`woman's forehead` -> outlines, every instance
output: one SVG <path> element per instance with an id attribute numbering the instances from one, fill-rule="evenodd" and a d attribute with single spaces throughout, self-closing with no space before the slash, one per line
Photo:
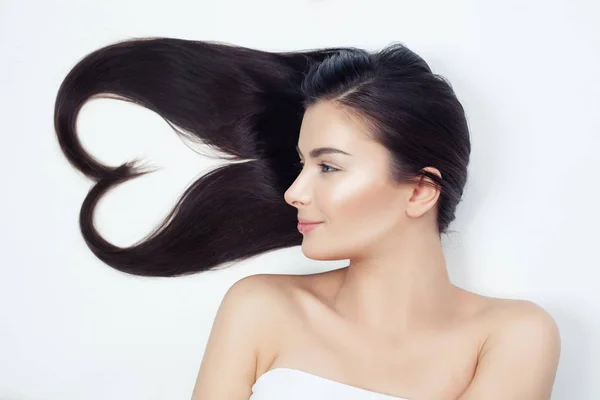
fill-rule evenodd
<path id="1" fill-rule="evenodd" d="M 367 127 L 357 118 L 353 117 L 346 111 L 337 106 L 332 105 L 332 102 L 322 102 L 309 107 L 305 112 L 301 126 L 298 146 L 302 152 L 309 151 L 314 147 L 335 147 L 352 154 L 353 149 L 356 152 L 363 148 L 365 144 L 372 141 L 369 136 L 365 134 Z"/>

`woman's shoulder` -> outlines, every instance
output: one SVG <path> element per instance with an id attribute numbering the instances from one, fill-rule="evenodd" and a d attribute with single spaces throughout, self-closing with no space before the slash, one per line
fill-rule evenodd
<path id="1" fill-rule="evenodd" d="M 543 319 L 552 318 L 549 312 L 540 304 L 530 300 L 519 298 L 498 297 L 488 296 L 468 291 L 464 291 L 468 296 L 472 298 L 477 305 L 479 311 L 477 315 L 492 321 L 496 321 L 497 325 L 503 325 L 507 322 L 513 321 L 517 318 L 523 318 L 532 317 Z"/>
<path id="2" fill-rule="evenodd" d="M 297 308 L 305 300 L 309 297 L 318 300 L 324 300 L 334 290 L 336 282 L 336 270 L 311 274 L 268 274 L 264 273 L 247 276 L 234 283 L 230 290 L 236 292 L 243 292 L 242 297 L 248 298 L 248 296 L 256 298 L 256 301 L 270 306 L 269 309 L 285 308 L 286 313 L 292 311 L 290 308 Z M 267 309 L 262 309 L 262 311 L 267 311 Z"/>
<path id="3" fill-rule="evenodd" d="M 335 293 L 336 277 L 336 270 L 313 274 L 268 274 L 264 273 L 247 276 L 236 282 L 230 290 L 239 301 L 247 303 L 243 307 L 248 314 L 252 314 L 258 323 L 271 330 L 268 336 L 268 342 L 276 345 L 282 339 L 292 335 L 304 326 L 305 322 L 313 316 L 320 310 L 326 309 L 329 301 Z"/>
<path id="4" fill-rule="evenodd" d="M 531 345 L 530 340 L 544 341 L 551 346 L 557 344 L 560 348 L 560 334 L 557 323 L 551 313 L 539 303 L 528 299 L 486 296 L 472 292 L 464 291 L 466 297 L 472 300 L 472 312 L 468 313 L 470 319 L 479 335 L 479 355 L 489 353 L 492 348 L 496 351 L 500 348 L 517 348 L 514 339 L 526 341 L 525 346 Z"/>
<path id="5" fill-rule="evenodd" d="M 246 320 L 252 335 L 256 340 L 255 346 L 257 355 L 256 364 L 256 378 L 269 368 L 287 339 L 294 337 L 304 327 L 304 320 L 310 303 L 315 304 L 321 302 L 315 292 L 322 284 L 320 279 L 313 281 L 314 275 L 271 274 L 260 273 L 244 277 L 233 284 L 224 297 L 229 300 L 224 300 L 238 305 L 232 313 L 237 313 L 239 317 Z"/>
<path id="6" fill-rule="evenodd" d="M 544 307 L 540 304 L 531 300 L 516 298 L 505 298 L 487 297 L 486 315 L 491 323 L 490 336 L 494 335 L 497 336 L 513 332 L 523 332 L 528 330 L 555 334 L 559 335 L 557 323 L 551 313 Z"/>
<path id="7" fill-rule="evenodd" d="M 251 290 L 254 288 L 262 290 L 268 290 L 267 295 L 288 297 L 300 294 L 311 294 L 318 297 L 325 296 L 334 289 L 340 275 L 341 269 L 309 274 L 271 274 L 263 273 L 246 276 L 235 283 L 234 286 L 241 286 L 246 287 Z"/>

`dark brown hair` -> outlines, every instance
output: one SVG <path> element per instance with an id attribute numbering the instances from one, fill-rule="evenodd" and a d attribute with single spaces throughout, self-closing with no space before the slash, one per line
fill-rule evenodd
<path id="1" fill-rule="evenodd" d="M 296 149 L 304 110 L 319 100 L 333 100 L 369 123 L 371 136 L 389 151 L 392 159 L 391 176 L 399 182 L 407 182 L 424 174 L 440 191 L 438 202 L 438 229 L 441 236 L 453 220 L 466 183 L 470 149 L 470 139 L 465 113 L 449 82 L 433 72 L 424 60 L 399 42 L 374 52 L 352 47 L 318 49 L 292 52 L 268 52 L 223 43 L 165 38 L 140 38 L 114 43 L 88 54 L 72 68 L 60 86 L 55 103 L 54 124 L 60 147 L 70 163 L 96 183 L 83 202 L 78 221 L 86 243 L 97 257 L 110 266 L 126 273 L 147 276 L 176 276 L 196 273 L 276 249 L 300 245 L 303 237 L 297 230 L 297 210 L 286 203 L 283 196 L 300 171 Z M 125 248 L 117 247 L 101 237 L 93 225 L 93 213 L 99 198 L 118 184 L 151 171 L 140 168 L 135 160 L 116 167 L 104 166 L 82 148 L 75 129 L 78 112 L 88 99 L 99 96 L 116 98 L 135 103 L 159 113 L 182 138 L 207 145 L 229 155 L 226 160 L 242 161 L 217 168 L 202 176 L 185 190 L 176 205 L 159 226 L 136 244 Z M 441 171 L 442 178 L 423 170 L 428 165 Z"/>

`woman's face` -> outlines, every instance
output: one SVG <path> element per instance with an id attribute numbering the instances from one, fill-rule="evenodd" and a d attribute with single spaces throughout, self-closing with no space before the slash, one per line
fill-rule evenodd
<path id="1" fill-rule="evenodd" d="M 406 186 L 395 184 L 389 179 L 388 150 L 365 135 L 366 127 L 355 118 L 351 118 L 332 102 L 320 102 L 308 108 L 303 117 L 298 144 L 300 161 L 303 165 L 302 171 L 284 194 L 285 201 L 298 209 L 298 217 L 308 220 L 322 222 L 309 232 L 303 234 L 302 251 L 309 259 L 334 260 L 347 259 L 363 255 L 371 250 L 374 244 L 380 243 L 388 233 L 400 227 L 406 217 L 404 211 L 408 192 Z M 330 147 L 346 153 L 322 151 L 314 154 L 319 148 Z"/>

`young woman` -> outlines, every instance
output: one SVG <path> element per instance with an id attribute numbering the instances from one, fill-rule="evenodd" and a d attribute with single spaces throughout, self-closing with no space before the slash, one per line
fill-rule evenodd
<path id="1" fill-rule="evenodd" d="M 433 73 L 425 61 L 399 42 L 373 52 L 351 47 L 274 53 L 220 43 L 160 38 L 145 38 L 116 43 L 89 54 L 72 69 L 59 89 L 55 110 L 55 127 L 61 148 L 72 165 L 97 182 L 84 201 L 80 216 L 81 231 L 92 252 L 108 265 L 126 273 L 149 276 L 178 276 L 200 272 L 276 249 L 300 245 L 306 257 L 317 260 L 350 260 L 346 267 L 323 273 L 303 275 L 261 274 L 242 278 L 228 290 L 217 313 L 192 394 L 192 400 L 356 399 L 465 400 L 550 399 L 560 352 L 560 335 L 555 321 L 547 311 L 531 301 L 488 297 L 461 289 L 450 282 L 440 240 L 455 216 L 466 182 L 470 151 L 469 131 L 464 111 L 447 79 Z M 74 129 L 78 110 L 93 96 L 113 96 L 155 110 L 187 139 L 200 141 L 226 154 L 225 159 L 237 161 L 204 175 L 184 192 L 177 205 L 158 228 L 134 246 L 122 249 L 104 240 L 92 226 L 94 208 L 100 197 L 117 184 L 145 173 L 132 162 L 116 167 L 104 166 L 82 149 Z"/>

